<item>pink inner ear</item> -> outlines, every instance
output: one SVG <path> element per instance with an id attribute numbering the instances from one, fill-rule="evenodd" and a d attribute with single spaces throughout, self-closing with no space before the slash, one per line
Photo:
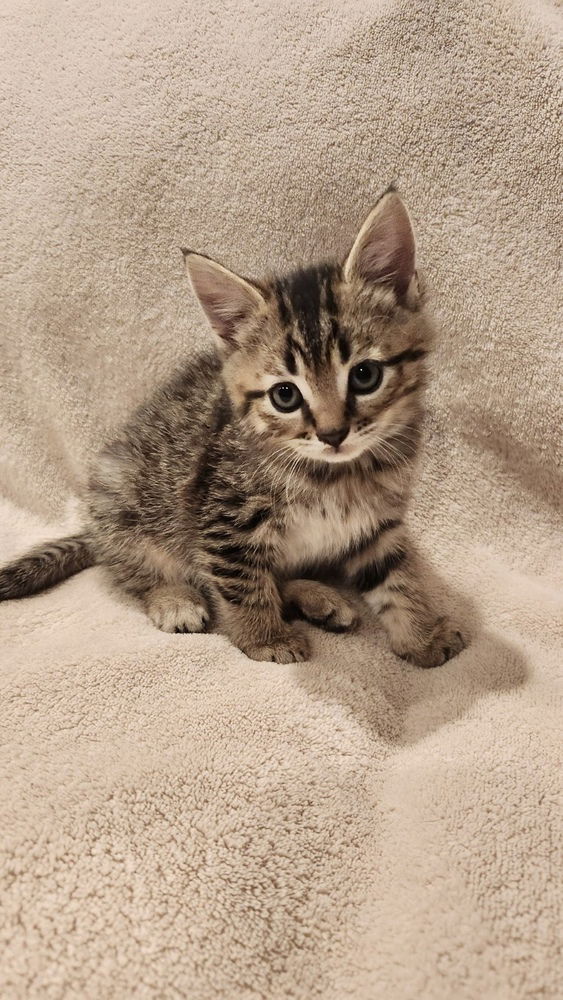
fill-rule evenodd
<path id="1" fill-rule="evenodd" d="M 237 324 L 245 318 L 246 313 L 241 309 L 237 310 L 234 303 L 212 292 L 198 293 L 199 300 L 212 327 L 219 336 L 230 342 L 234 339 Z"/>
<path id="2" fill-rule="evenodd" d="M 414 249 L 399 245 L 393 248 L 380 245 L 374 247 L 366 248 L 366 258 L 364 266 L 364 277 L 369 280 L 388 283 L 393 285 L 399 294 L 405 294 L 414 273 Z"/>
<path id="3" fill-rule="evenodd" d="M 352 248 L 350 265 L 365 281 L 374 283 L 385 282 L 393 286 L 399 295 L 405 294 L 415 271 L 415 244 L 413 231 L 407 211 L 399 197 L 394 194 L 384 195 L 380 204 L 375 208 L 364 232 L 360 234 L 356 245 Z"/>
<path id="4" fill-rule="evenodd" d="M 238 328 L 241 322 L 257 309 L 261 300 L 260 294 L 251 284 L 215 262 L 197 255 L 190 255 L 185 262 L 195 292 L 213 330 L 222 340 L 234 346 Z"/>

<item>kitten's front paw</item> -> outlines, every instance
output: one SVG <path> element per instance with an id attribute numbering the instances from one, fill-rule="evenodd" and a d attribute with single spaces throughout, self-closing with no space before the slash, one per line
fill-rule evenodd
<path id="1" fill-rule="evenodd" d="M 206 632 L 209 622 L 209 611 L 202 598 L 193 591 L 184 587 L 162 586 L 151 591 L 145 598 L 145 603 L 148 616 L 156 627 L 163 631 L 171 633 L 191 633 Z"/>
<path id="2" fill-rule="evenodd" d="M 305 579 L 288 581 L 284 586 L 284 599 L 289 608 L 295 608 L 300 615 L 311 623 L 327 631 L 344 632 L 353 629 L 358 623 L 359 617 L 355 608 L 346 598 L 335 589 L 317 581 Z"/>
<path id="3" fill-rule="evenodd" d="M 284 664 L 295 662 L 303 662 L 309 658 L 309 643 L 307 638 L 299 629 L 292 629 L 262 644 L 258 643 L 241 644 L 240 648 L 249 658 L 259 661 L 266 661 Z"/>
<path id="4" fill-rule="evenodd" d="M 441 618 L 436 621 L 430 641 L 424 646 L 410 649 L 398 648 L 393 650 L 397 655 L 422 668 L 431 668 L 442 665 L 454 657 L 466 647 L 466 643 L 460 631 L 456 629 L 446 618 Z"/>

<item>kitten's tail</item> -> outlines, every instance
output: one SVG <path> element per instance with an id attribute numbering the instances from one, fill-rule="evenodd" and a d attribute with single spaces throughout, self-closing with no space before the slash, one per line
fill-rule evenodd
<path id="1" fill-rule="evenodd" d="M 31 595 L 50 587 L 75 574 L 95 564 L 95 558 L 90 539 L 86 534 L 80 534 L 38 546 L 25 555 L 0 568 L 0 601 Z"/>

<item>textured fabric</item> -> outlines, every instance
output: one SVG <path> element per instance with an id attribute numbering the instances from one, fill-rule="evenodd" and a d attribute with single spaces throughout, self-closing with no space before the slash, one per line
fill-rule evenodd
<path id="1" fill-rule="evenodd" d="M 169 636 L 155 630 L 137 606 L 114 597 L 95 568 L 36 598 L 0 605 L 2 887 L 0 995 L 11 998 L 157 998 L 461 1000 L 561 996 L 558 960 L 559 663 L 561 646 L 560 371 L 558 55 L 556 3 L 509 0 L 354 0 L 305 3 L 70 0 L 3 0 L 1 42 L 2 265 L 0 443 L 0 559 L 77 524 L 76 498 L 88 457 L 134 405 L 208 336 L 182 273 L 180 246 L 191 245 L 250 275 L 345 251 L 379 191 L 394 180 L 410 204 L 439 327 L 423 460 L 412 526 L 473 637 L 471 648 L 439 670 L 422 672 L 392 657 L 377 625 L 367 621 L 355 637 L 316 635 L 313 661 L 287 667 L 250 662 L 221 636 Z"/>

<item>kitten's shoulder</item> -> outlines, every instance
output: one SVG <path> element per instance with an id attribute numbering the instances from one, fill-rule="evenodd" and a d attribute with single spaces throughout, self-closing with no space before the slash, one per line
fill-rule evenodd
<path id="1" fill-rule="evenodd" d="M 173 438 L 178 429 L 197 435 L 213 422 L 213 415 L 216 410 L 224 410 L 223 401 L 226 395 L 221 375 L 221 362 L 216 353 L 211 350 L 197 355 L 184 363 L 155 388 L 148 398 L 134 410 L 118 431 L 115 438 L 109 444 L 110 448 L 124 442 L 154 441 L 158 438 Z"/>
<path id="2" fill-rule="evenodd" d="M 186 361 L 179 367 L 174 372 L 155 392 L 155 397 L 166 396 L 170 399 L 194 401 L 194 396 L 200 400 L 214 395 L 216 390 L 221 386 L 221 362 L 216 352 L 211 349 Z"/>
<path id="3" fill-rule="evenodd" d="M 149 398 L 133 412 L 130 418 L 102 448 L 92 463 L 91 483 L 116 488 L 127 480 L 140 474 L 149 475 L 155 469 L 161 469 L 163 463 L 168 463 L 169 467 L 181 469 L 187 458 L 195 461 L 230 420 L 230 408 L 221 377 L 221 362 L 217 355 L 210 351 L 195 357 L 182 365 L 168 379 L 155 389 Z"/>

